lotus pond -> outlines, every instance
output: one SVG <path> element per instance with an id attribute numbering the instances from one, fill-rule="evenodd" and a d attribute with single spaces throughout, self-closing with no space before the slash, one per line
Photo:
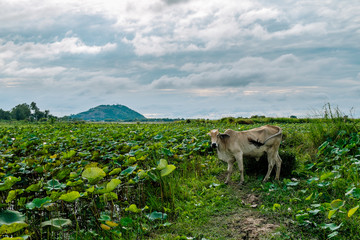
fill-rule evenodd
<path id="1" fill-rule="evenodd" d="M 163 238 L 153 233 L 170 232 L 179 239 L 185 234 L 191 234 L 188 239 L 212 239 L 212 235 L 200 234 L 176 227 L 177 222 L 187 219 L 202 208 L 186 209 L 186 204 L 192 202 L 205 206 L 211 204 L 214 212 L 225 201 L 214 194 L 227 188 L 218 177 L 226 170 L 226 166 L 218 161 L 210 145 L 206 133 L 213 128 L 243 130 L 259 126 L 207 121 L 195 121 L 191 123 L 145 124 L 98 124 L 92 123 L 18 124 L 0 124 L 0 238 L 7 239 L 135 239 L 154 237 Z M 321 239 L 359 235 L 357 227 L 360 190 L 358 173 L 360 164 L 360 137 L 356 125 L 335 130 L 329 135 L 331 123 L 323 124 L 320 130 L 311 123 L 305 124 L 280 123 L 285 135 L 281 148 L 285 169 L 280 182 L 261 183 L 262 176 L 247 176 L 255 185 L 248 184 L 252 191 L 260 195 L 263 202 L 257 208 L 263 215 L 272 215 L 288 221 L 279 222 L 286 228 L 280 229 L 280 239 L 292 239 L 299 230 L 304 237 L 314 235 Z M 286 160 L 289 153 L 296 162 L 286 174 Z M 317 134 L 325 135 L 318 147 L 312 138 L 318 138 Z M 200 190 L 195 186 L 201 182 L 208 184 Z M 235 173 L 232 181 L 238 181 Z"/>

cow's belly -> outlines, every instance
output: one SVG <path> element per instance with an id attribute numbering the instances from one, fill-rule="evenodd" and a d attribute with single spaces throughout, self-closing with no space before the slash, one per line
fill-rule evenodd
<path id="1" fill-rule="evenodd" d="M 219 151 L 217 152 L 218 154 L 218 158 L 223 161 L 229 163 L 227 162 L 232 162 L 234 161 L 234 157 L 232 153 L 231 155 L 231 153 L 226 151 L 226 152 Z"/>
<path id="2" fill-rule="evenodd" d="M 245 157 L 249 157 L 260 158 L 263 154 L 264 156 L 265 151 L 260 148 L 261 149 L 255 149 L 251 151 L 249 151 L 245 153 L 244 154 Z"/>

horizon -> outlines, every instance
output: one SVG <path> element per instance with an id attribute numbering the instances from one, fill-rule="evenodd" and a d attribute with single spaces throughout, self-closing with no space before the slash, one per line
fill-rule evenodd
<path id="1" fill-rule="evenodd" d="M 82 112 L 99 105 L 122 104 L 150 118 L 218 119 L 229 116 L 234 117 L 260 115 L 275 117 L 297 116 L 303 118 L 322 109 L 328 103 L 339 108 L 347 115 L 358 118 L 360 102 L 360 30 L 360 3 L 330 0 L 325 3 L 304 1 L 242 1 L 230 0 L 226 2 L 215 0 L 206 2 L 198 0 L 160 0 L 135 2 L 128 0 L 114 2 L 95 0 L 66 1 L 50 0 L 45 2 L 38 0 L 3 0 L 0 14 L 0 108 L 7 111 L 19 104 L 36 102 L 40 109 L 48 109 L 52 115 L 60 117 Z"/>

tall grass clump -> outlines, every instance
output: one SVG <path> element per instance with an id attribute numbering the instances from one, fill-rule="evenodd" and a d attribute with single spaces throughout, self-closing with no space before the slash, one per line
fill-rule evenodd
<path id="1" fill-rule="evenodd" d="M 309 129 L 309 134 L 308 136 L 315 147 L 321 145 L 325 140 L 332 139 L 336 138 L 341 131 L 350 132 L 358 131 L 357 122 L 350 119 L 337 107 L 333 108 L 330 103 L 326 103 L 321 112 L 315 113 L 316 115 L 317 121 L 313 121 Z"/>

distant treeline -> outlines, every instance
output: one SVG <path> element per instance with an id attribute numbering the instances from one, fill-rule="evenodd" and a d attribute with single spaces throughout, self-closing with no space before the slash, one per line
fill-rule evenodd
<path id="1" fill-rule="evenodd" d="M 206 123 L 214 123 L 237 124 L 241 125 L 260 124 L 266 124 L 287 123 L 314 123 L 330 121 L 332 122 L 336 121 L 337 122 L 347 122 L 360 123 L 360 119 L 348 118 L 347 116 L 332 118 L 321 117 L 317 118 L 304 118 L 286 117 L 272 118 L 274 117 L 255 116 L 257 117 L 252 116 L 251 118 L 247 118 L 239 117 L 238 118 L 232 117 L 227 117 L 216 120 L 202 119 L 187 119 L 186 122 L 189 123 L 193 122 Z"/>
<path id="2" fill-rule="evenodd" d="M 56 117 L 51 115 L 49 110 L 41 111 L 40 110 L 37 106 L 35 102 L 32 102 L 30 105 L 25 103 L 17 105 L 9 111 L 6 111 L 2 109 L 0 109 L 0 120 L 15 120 L 19 121 L 23 120 L 32 121 L 46 121 L 50 119 L 56 119 Z"/>

